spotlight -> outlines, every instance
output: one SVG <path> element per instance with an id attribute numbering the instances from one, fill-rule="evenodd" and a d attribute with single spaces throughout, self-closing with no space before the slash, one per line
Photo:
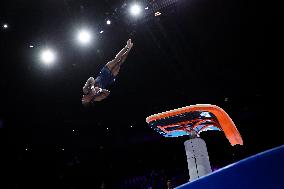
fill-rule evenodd
<path id="1" fill-rule="evenodd" d="M 110 25 L 112 23 L 110 22 L 112 21 L 108 20 L 106 21 L 107 25 Z"/>
<path id="2" fill-rule="evenodd" d="M 6 25 L 5 23 L 3 26 L 4 29 L 7 29 L 8 27 L 7 23 Z"/>
<path id="3" fill-rule="evenodd" d="M 50 49 L 46 49 L 42 51 L 40 55 L 41 59 L 44 64 L 49 65 L 53 63 L 54 63 L 54 62 L 56 58 L 55 53 Z"/>
<path id="4" fill-rule="evenodd" d="M 101 34 L 105 31 L 101 30 L 103 31 L 100 31 L 100 35 Z"/>
<path id="5" fill-rule="evenodd" d="M 89 44 L 91 42 L 92 38 L 91 32 L 87 30 L 80 30 L 78 33 L 77 38 L 80 44 L 85 45 Z"/>
<path id="6" fill-rule="evenodd" d="M 130 14 L 134 16 L 139 16 L 140 15 L 142 10 L 140 5 L 136 4 L 133 4 L 130 8 Z"/>

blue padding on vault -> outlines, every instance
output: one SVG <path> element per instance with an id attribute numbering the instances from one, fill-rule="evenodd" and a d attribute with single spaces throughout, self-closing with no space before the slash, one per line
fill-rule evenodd
<path id="1" fill-rule="evenodd" d="M 284 189 L 284 144 L 282 146 L 275 148 L 240 161 L 231 165 L 225 167 L 219 170 L 201 178 L 190 183 L 187 183 L 181 186 L 177 187 L 177 189 L 241 189 Z"/>

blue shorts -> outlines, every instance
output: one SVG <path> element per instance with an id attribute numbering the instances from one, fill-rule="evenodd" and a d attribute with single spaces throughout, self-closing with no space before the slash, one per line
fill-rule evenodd
<path id="1" fill-rule="evenodd" d="M 100 88 L 104 89 L 108 86 L 112 84 L 115 80 L 115 77 L 111 71 L 107 66 L 104 66 L 101 70 L 99 74 L 96 78 L 95 81 L 95 83 L 96 81 L 95 86 L 101 87 Z"/>

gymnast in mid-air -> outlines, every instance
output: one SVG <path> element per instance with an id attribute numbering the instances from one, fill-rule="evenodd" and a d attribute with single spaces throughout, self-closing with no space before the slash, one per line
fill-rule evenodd
<path id="1" fill-rule="evenodd" d="M 115 81 L 115 79 L 117 76 L 119 72 L 120 68 L 122 64 L 126 59 L 129 53 L 133 46 L 133 44 L 130 38 L 127 42 L 126 46 L 116 55 L 114 59 L 108 62 L 101 70 L 96 78 L 90 77 L 86 82 L 83 88 L 83 92 L 82 103 L 84 105 L 89 105 L 97 101 L 100 101 L 106 98 L 107 98 L 110 93 L 106 88 Z"/>

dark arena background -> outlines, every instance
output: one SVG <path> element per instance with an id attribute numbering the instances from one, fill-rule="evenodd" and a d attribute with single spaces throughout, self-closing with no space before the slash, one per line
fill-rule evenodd
<path id="1" fill-rule="evenodd" d="M 168 188 L 167 183 L 171 182 L 171 188 L 187 183 L 189 178 L 186 157 L 183 143 L 189 137 L 165 138 L 149 127 L 145 120 L 149 115 L 181 107 L 198 104 L 212 104 L 223 108 L 233 120 L 243 139 L 244 145 L 231 146 L 223 132 L 215 131 L 200 133 L 206 143 L 213 172 L 235 162 L 283 144 L 280 125 L 271 122 L 281 119 L 281 112 L 268 106 L 268 98 L 270 104 L 278 101 L 265 95 L 270 89 L 268 81 L 269 75 L 266 67 L 271 66 L 273 57 L 271 41 L 277 40 L 272 21 L 261 13 L 260 3 L 253 0 L 154 0 L 148 1 L 94 0 L 0 0 L 0 7 L 0 60 L 0 189 L 50 188 L 75 189 L 87 188 L 110 189 L 161 189 Z M 134 45 L 114 84 L 108 88 L 111 92 L 108 98 L 89 107 L 84 107 L 81 102 L 82 88 L 89 77 L 97 75 L 101 67 L 111 60 L 125 44 L 130 37 Z M 83 28 L 87 30 L 86 44 L 82 45 L 75 35 Z M 46 58 L 42 56 L 44 49 L 50 49 Z M 137 8 L 131 9 L 136 2 Z"/>

